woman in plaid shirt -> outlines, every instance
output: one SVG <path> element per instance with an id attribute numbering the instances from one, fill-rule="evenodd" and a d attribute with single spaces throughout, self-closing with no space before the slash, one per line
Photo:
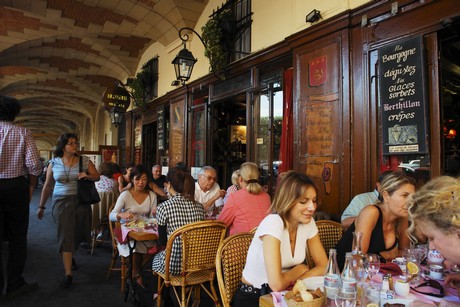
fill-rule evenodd
<path id="1" fill-rule="evenodd" d="M 194 200 L 194 190 L 195 186 L 193 178 L 190 173 L 181 168 L 176 167 L 169 170 L 167 177 L 167 182 L 165 185 L 171 197 L 169 200 L 165 201 L 158 205 L 156 219 L 157 217 L 160 245 L 165 246 L 170 235 L 177 229 L 185 225 L 199 221 L 205 220 L 205 211 L 202 205 Z M 180 274 L 181 268 L 181 242 L 179 237 L 173 244 L 170 266 L 170 274 L 175 275 Z M 164 273 L 165 267 L 165 256 L 166 252 L 162 251 L 154 256 L 152 267 L 153 272 L 157 272 Z"/>

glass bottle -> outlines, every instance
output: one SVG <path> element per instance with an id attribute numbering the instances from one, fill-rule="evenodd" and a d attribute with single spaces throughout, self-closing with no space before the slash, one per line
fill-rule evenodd
<path id="1" fill-rule="evenodd" d="M 336 306 L 335 301 L 337 294 L 339 288 L 341 283 L 340 276 L 340 272 L 337 263 L 336 254 L 336 249 L 330 249 L 328 262 L 324 276 L 324 287 L 326 299 L 326 306 L 331 307 Z"/>
<path id="2" fill-rule="evenodd" d="M 353 232 L 352 252 L 353 255 L 358 254 L 362 255 L 362 237 L 363 233 L 361 232 Z"/>
<path id="3" fill-rule="evenodd" d="M 356 292 L 356 285 L 357 283 L 356 278 L 354 272 L 352 268 L 352 253 L 348 252 L 347 252 L 344 266 L 343 270 L 341 274 L 342 287 L 341 288 L 346 292 Z"/>
<path id="4" fill-rule="evenodd" d="M 352 307 L 356 305 L 357 293 L 357 284 L 354 272 L 353 273 L 351 262 L 352 264 L 352 258 L 353 256 L 351 252 L 347 252 L 344 266 L 343 270 L 341 274 L 341 286 L 339 289 L 335 302 L 337 306 L 343 306 Z"/>
<path id="5" fill-rule="evenodd" d="M 362 247 L 362 237 L 363 233 L 359 232 L 353 232 L 353 239 L 352 252 L 351 250 L 352 256 L 352 263 L 351 261 L 352 270 L 354 271 L 357 282 L 360 283 L 364 282 L 367 276 L 366 274 L 365 265 L 365 255 L 363 255 L 361 245 Z"/>

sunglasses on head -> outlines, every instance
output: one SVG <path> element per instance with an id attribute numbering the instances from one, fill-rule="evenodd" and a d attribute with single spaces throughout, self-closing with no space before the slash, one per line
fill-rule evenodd
<path id="1" fill-rule="evenodd" d="M 427 295 L 441 298 L 445 296 L 443 287 L 439 282 L 430 279 L 425 282 L 415 287 L 411 287 L 411 289 L 418 293 Z M 433 288 L 437 290 L 437 294 L 436 292 L 429 292 L 418 290 L 418 288 L 422 288 L 424 287 L 429 287 Z"/>

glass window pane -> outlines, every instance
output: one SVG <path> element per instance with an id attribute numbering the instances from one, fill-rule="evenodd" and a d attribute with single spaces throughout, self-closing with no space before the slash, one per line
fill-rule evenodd
<path id="1" fill-rule="evenodd" d="M 192 144 L 192 166 L 201 166 L 205 165 L 205 140 L 206 136 L 205 123 L 205 109 L 204 104 L 203 106 L 196 108 L 192 110 Z"/>

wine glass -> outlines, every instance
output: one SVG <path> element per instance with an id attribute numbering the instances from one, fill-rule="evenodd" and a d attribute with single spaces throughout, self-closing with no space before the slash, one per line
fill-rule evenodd
<path id="1" fill-rule="evenodd" d="M 365 255 L 365 260 L 366 266 L 365 264 L 366 271 L 369 276 L 371 284 L 373 284 L 373 276 L 375 276 L 378 272 L 380 268 L 380 259 L 378 255 L 376 254 L 369 253 Z"/>

